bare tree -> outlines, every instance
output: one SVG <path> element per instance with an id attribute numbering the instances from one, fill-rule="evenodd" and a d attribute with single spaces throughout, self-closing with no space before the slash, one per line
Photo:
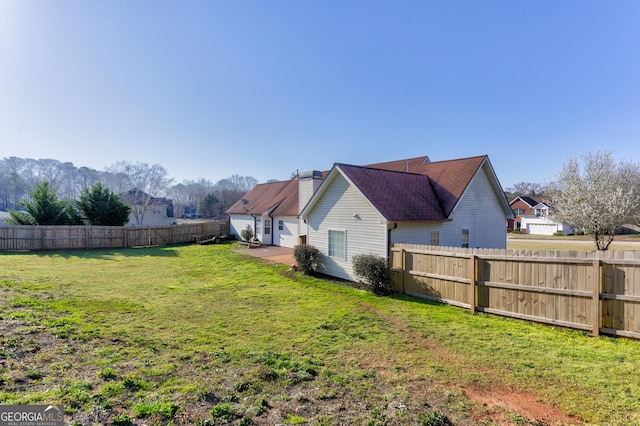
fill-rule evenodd
<path id="1" fill-rule="evenodd" d="M 144 216 L 153 198 L 164 196 L 168 191 L 173 179 L 169 178 L 167 169 L 158 164 L 150 166 L 146 163 L 137 162 L 133 163 L 125 161 L 120 161 L 106 168 L 118 187 L 111 189 L 115 191 L 122 191 L 123 186 L 127 186 L 129 191 L 136 189 L 141 192 L 135 192 L 143 196 L 138 197 L 137 201 L 141 206 L 140 210 L 134 208 L 133 212 L 138 225 L 142 225 L 144 221 Z"/>
<path id="2" fill-rule="evenodd" d="M 578 228 L 588 235 L 592 236 L 598 250 L 607 250 L 614 239 L 615 234 L 626 224 L 638 222 L 640 209 L 640 168 L 638 164 L 622 160 L 616 163 L 612 157 L 611 152 L 584 153 L 581 159 L 573 158 L 564 163 L 558 177 L 552 203 L 553 210 L 552 214 L 559 220 Z"/>
<path id="3" fill-rule="evenodd" d="M 511 187 L 506 190 L 514 196 L 532 196 L 541 195 L 543 191 L 543 185 L 539 183 L 521 182 L 515 184 Z"/>

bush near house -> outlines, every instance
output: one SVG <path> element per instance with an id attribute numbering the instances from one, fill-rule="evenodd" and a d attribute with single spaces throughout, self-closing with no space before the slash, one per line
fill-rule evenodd
<path id="1" fill-rule="evenodd" d="M 249 242 L 253 237 L 254 236 L 253 231 L 250 226 L 251 225 L 247 225 L 247 227 L 241 231 L 241 238 L 245 241 Z"/>
<path id="2" fill-rule="evenodd" d="M 320 264 L 320 254 L 319 250 L 315 247 L 311 245 L 295 245 L 293 254 L 298 266 L 303 272 L 307 274 L 312 275 L 316 274 L 319 268 Z"/>
<path id="3" fill-rule="evenodd" d="M 361 282 L 370 288 L 374 293 L 384 295 L 391 293 L 391 286 L 389 278 L 389 269 L 387 260 L 383 257 L 371 254 L 360 254 L 353 257 L 352 261 L 354 273 L 361 278 Z"/>

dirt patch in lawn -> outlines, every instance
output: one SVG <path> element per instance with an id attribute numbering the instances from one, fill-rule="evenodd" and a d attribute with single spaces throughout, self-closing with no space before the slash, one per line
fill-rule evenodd
<path id="1" fill-rule="evenodd" d="M 467 398 L 485 409 L 473 410 L 468 413 L 470 417 L 480 423 L 489 420 L 495 424 L 502 425 L 524 424 L 522 425 L 573 425 L 584 424 L 575 418 L 566 414 L 562 410 L 545 403 L 539 395 L 509 389 L 499 380 L 488 380 L 480 381 L 489 385 L 476 385 L 463 387 L 458 390 Z M 361 304 L 366 309 L 371 310 L 391 323 L 398 332 L 406 336 L 406 345 L 409 350 L 425 357 L 417 362 L 424 364 L 436 359 L 442 365 L 462 365 L 466 362 L 464 355 L 450 350 L 436 341 L 413 330 L 401 320 L 369 305 Z M 474 366 L 474 372 L 486 378 L 500 378 L 500 372 L 488 366 Z"/>

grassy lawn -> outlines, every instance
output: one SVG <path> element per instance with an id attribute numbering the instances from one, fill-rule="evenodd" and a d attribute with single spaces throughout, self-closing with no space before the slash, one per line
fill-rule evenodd
<path id="1" fill-rule="evenodd" d="M 553 236 L 520 234 L 509 234 L 508 243 L 508 248 L 516 250 L 521 249 L 554 250 L 579 251 L 592 251 L 596 249 L 595 243 L 592 237 L 581 235 Z M 608 250 L 640 250 L 640 235 L 636 234 L 630 235 L 617 235 Z"/>
<path id="2" fill-rule="evenodd" d="M 480 314 L 404 296 L 380 297 L 345 284 L 314 278 L 232 252 L 231 245 L 196 245 L 114 250 L 0 254 L 0 404 L 62 404 L 71 423 L 88 425 L 101 424 L 248 425 L 252 424 L 375 425 L 465 425 L 640 424 L 640 342 L 603 337 L 591 338 L 584 333 Z"/>

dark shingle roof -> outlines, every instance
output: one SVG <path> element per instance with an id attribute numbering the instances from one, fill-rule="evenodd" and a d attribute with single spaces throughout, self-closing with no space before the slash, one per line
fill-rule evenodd
<path id="1" fill-rule="evenodd" d="M 137 188 L 134 188 L 130 190 L 123 193 L 118 194 L 123 203 L 133 205 L 172 205 L 172 200 L 167 198 L 155 197 L 151 196 L 145 192 Z"/>
<path id="2" fill-rule="evenodd" d="M 445 220 L 446 216 L 440 206 L 434 193 L 428 177 L 423 175 L 340 164 L 336 165 L 387 220 L 392 221 L 418 221 Z"/>
<path id="3" fill-rule="evenodd" d="M 247 193 L 238 201 L 229 208 L 225 213 L 232 214 L 256 214 L 260 215 L 268 213 L 284 216 L 298 216 L 298 180 L 294 178 L 288 181 L 271 182 L 257 185 Z"/>
<path id="4" fill-rule="evenodd" d="M 486 159 L 486 155 L 467 158 L 428 163 L 412 162 L 414 172 L 393 171 L 404 162 L 406 168 L 407 160 L 379 164 L 373 166 L 382 167 L 392 165 L 390 170 L 376 168 L 372 166 L 364 167 L 340 164 L 335 165 L 342 171 L 385 218 L 390 221 L 415 221 L 444 220 L 448 218 L 473 177 Z"/>

